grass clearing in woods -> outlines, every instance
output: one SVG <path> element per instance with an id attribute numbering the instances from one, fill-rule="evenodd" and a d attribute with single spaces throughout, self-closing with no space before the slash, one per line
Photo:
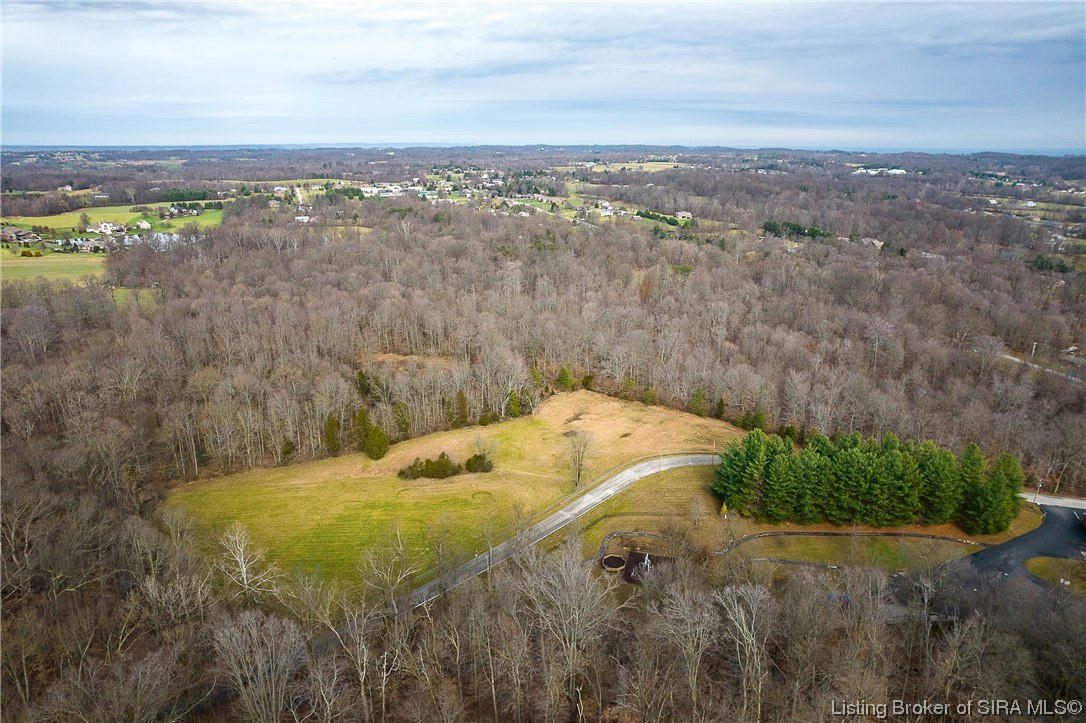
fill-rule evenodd
<path id="1" fill-rule="evenodd" d="M 296 567 L 321 572 L 348 582 L 356 578 L 355 565 L 367 547 L 383 544 L 397 527 L 408 546 L 412 562 L 421 570 L 432 570 L 437 561 L 436 548 L 440 541 L 458 559 L 485 551 L 488 535 L 496 542 L 508 537 L 516 520 L 534 521 L 572 493 L 572 471 L 565 433 L 580 429 L 592 436 L 582 479 L 591 480 L 646 457 L 677 452 L 718 450 L 743 432 L 731 425 L 717 420 L 586 391 L 554 395 L 539 407 L 538 414 L 505 422 L 437 433 L 393 445 L 385 458 L 375 461 L 356 453 L 281 467 L 256 469 L 219 478 L 175 484 L 165 504 L 183 508 L 195 517 L 211 548 L 215 536 L 235 520 L 246 526 L 255 544 L 286 570 Z M 493 450 L 494 471 L 487 474 L 463 474 L 444 480 L 400 480 L 395 473 L 416 458 L 434 458 L 443 450 L 461 463 L 474 452 L 476 437 Z"/>

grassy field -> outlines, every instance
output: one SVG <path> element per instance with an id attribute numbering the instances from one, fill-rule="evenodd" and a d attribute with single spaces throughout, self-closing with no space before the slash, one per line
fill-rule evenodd
<path id="1" fill-rule="evenodd" d="M 34 258 L 15 256 L 5 249 L 0 254 L 0 280 L 40 277 L 51 279 L 68 279 L 76 281 L 86 275 L 101 276 L 104 272 L 105 254 L 80 253 L 76 254 L 47 253 L 40 257 Z"/>
<path id="2" fill-rule="evenodd" d="M 49 216 L 15 216 L 2 219 L 2 223 L 28 228 L 35 226 L 46 226 L 63 234 L 74 234 L 81 225 L 81 214 L 86 213 L 91 223 L 109 222 L 133 225 L 143 217 L 152 222 L 152 230 L 159 231 L 177 230 L 189 223 L 196 223 L 200 228 L 221 225 L 223 211 L 218 209 L 207 209 L 201 216 L 159 220 L 156 213 L 146 214 L 131 211 L 133 205 L 113 206 L 91 207 Z M 168 207 L 173 204 L 165 202 L 146 205 L 151 208 Z"/>
<path id="3" fill-rule="evenodd" d="M 224 211 L 220 209 L 208 209 L 198 216 L 189 216 L 170 219 L 147 219 L 152 221 L 152 230 L 164 232 L 177 231 L 191 224 L 195 224 L 199 228 L 207 228 L 221 225 Z"/>
<path id="4" fill-rule="evenodd" d="M 1067 580 L 1070 584 L 1062 586 L 1080 595 L 1086 595 L 1086 560 L 1079 560 L 1047 557 L 1037 557 L 1027 560 L 1026 567 L 1033 574 L 1056 586 L 1061 586 L 1060 579 Z"/>
<path id="5" fill-rule="evenodd" d="M 925 569 L 978 551 L 980 547 L 950 541 L 904 538 L 768 537 L 758 538 L 739 547 L 737 553 L 752 558 L 770 558 L 833 565 L 876 567 L 892 572 Z"/>
<path id="6" fill-rule="evenodd" d="M 119 309 L 126 310 L 134 304 L 138 304 L 143 310 L 150 310 L 156 303 L 153 289 L 144 287 L 138 288 L 115 287 L 112 291 L 112 296 Z"/>
<path id="7" fill-rule="evenodd" d="M 725 518 L 719 516 L 720 500 L 708 489 L 715 473 L 711 467 L 671 470 L 639 481 L 586 516 L 582 527 L 585 555 L 595 555 L 606 534 L 614 532 L 658 532 L 685 538 L 689 545 L 705 551 L 720 550 L 731 541 L 754 533 L 780 531 L 825 532 L 859 531 L 918 532 L 994 544 L 1021 535 L 1038 526 L 1043 521 L 1039 509 L 1031 503 L 1024 503 L 1022 511 L 1007 531 L 998 535 L 969 536 L 954 524 L 878 528 L 842 528 L 827 524 L 805 526 L 791 523 L 769 525 L 733 514 Z M 891 570 L 912 569 L 977 552 L 978 546 L 957 543 L 905 538 L 901 539 L 790 537 L 756 538 L 736 548 L 747 557 L 769 557 L 808 562 L 873 565 Z M 625 541 L 616 538 L 611 544 L 614 550 L 620 550 Z M 643 539 L 636 544 L 652 545 Z"/>
<path id="8" fill-rule="evenodd" d="M 384 459 L 374 462 L 357 453 L 279 468 L 259 469 L 219 478 L 174 486 L 166 504 L 182 507 L 194 516 L 209 538 L 234 520 L 245 524 L 256 543 L 284 568 L 316 569 L 349 582 L 364 548 L 386 541 L 397 526 L 409 547 L 412 558 L 421 569 L 430 569 L 437 561 L 435 549 L 441 540 L 458 558 L 483 551 L 488 537 L 504 540 L 517 520 L 535 520 L 573 491 L 566 433 L 577 429 L 587 432 L 592 439 L 583 476 L 588 481 L 641 458 L 669 452 L 718 449 L 742 432 L 727 423 L 584 391 L 550 397 L 534 415 L 503 423 L 434 434 L 394 445 Z M 474 452 L 476 440 L 493 450 L 495 470 L 488 474 L 467 474 L 444 480 L 401 481 L 394 473 L 417 457 L 435 457 L 443 450 L 461 462 Z"/>

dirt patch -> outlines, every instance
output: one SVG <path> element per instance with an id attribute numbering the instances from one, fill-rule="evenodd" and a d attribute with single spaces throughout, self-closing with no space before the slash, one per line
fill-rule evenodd
<path id="1" fill-rule="evenodd" d="M 602 559 L 601 563 L 604 569 L 610 571 L 619 571 L 626 567 L 626 561 L 624 557 L 617 555 L 607 555 Z"/>

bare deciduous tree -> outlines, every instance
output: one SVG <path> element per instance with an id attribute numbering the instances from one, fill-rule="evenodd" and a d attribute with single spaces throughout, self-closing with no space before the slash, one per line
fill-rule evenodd
<path id="1" fill-rule="evenodd" d="M 254 600 L 264 595 L 275 594 L 280 574 L 274 565 L 266 562 L 264 551 L 253 547 L 246 529 L 239 523 L 234 523 L 223 534 L 220 539 L 222 551 L 217 561 L 217 566 L 231 585 L 235 595 Z"/>
<path id="2" fill-rule="evenodd" d="M 775 609 L 774 601 L 766 588 L 758 585 L 731 585 L 713 592 L 713 597 L 723 612 L 726 634 L 733 644 L 742 679 L 742 715 L 757 720 L 761 720 L 764 687 L 769 678 L 770 666 L 767 643 L 772 628 Z"/>
<path id="3" fill-rule="evenodd" d="M 364 584 L 378 593 L 387 605 L 390 612 L 396 613 L 405 602 L 401 599 L 408 591 L 409 584 L 417 571 L 416 567 L 408 561 L 408 551 L 401 533 L 398 529 L 393 532 L 392 537 L 386 544 L 367 549 L 358 564 L 358 569 Z"/>
<path id="4" fill-rule="evenodd" d="M 567 433 L 569 455 L 574 477 L 574 488 L 576 489 L 580 487 L 582 480 L 582 475 L 586 458 L 591 446 L 591 436 L 587 431 L 581 430 L 575 430 Z"/>
<path id="5" fill-rule="evenodd" d="M 679 651 L 690 700 L 691 714 L 694 719 L 698 718 L 698 698 L 704 693 L 699 687 L 699 677 L 704 657 L 716 642 L 720 631 L 720 620 L 713 603 L 713 598 L 706 586 L 698 578 L 698 574 L 689 562 L 681 560 L 676 563 L 677 569 L 672 583 L 665 588 L 655 609 L 659 618 L 658 629 L 673 649 Z"/>
<path id="6" fill-rule="evenodd" d="M 557 551 L 544 558 L 534 549 L 524 559 L 518 585 L 523 602 L 532 611 L 534 621 L 547 635 L 547 639 L 558 647 L 567 694 L 570 701 L 576 700 L 578 668 L 583 650 L 614 623 L 616 614 L 628 603 L 615 601 L 612 593 L 618 584 L 614 577 L 596 578 L 581 554 L 579 538 L 570 535 Z"/>
<path id="7" fill-rule="evenodd" d="M 276 723 L 287 709 L 291 678 L 305 660 L 304 637 L 292 621 L 250 610 L 241 612 L 236 618 L 224 620 L 213 628 L 212 640 L 222 670 L 229 684 L 238 697 L 238 704 L 248 720 Z"/>

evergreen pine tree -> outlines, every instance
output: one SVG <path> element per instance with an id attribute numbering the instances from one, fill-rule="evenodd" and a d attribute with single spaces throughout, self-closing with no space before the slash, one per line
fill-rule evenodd
<path id="1" fill-rule="evenodd" d="M 697 387 L 694 392 L 689 407 L 689 411 L 699 416 L 706 416 L 707 412 L 707 404 L 704 389 Z"/>
<path id="2" fill-rule="evenodd" d="M 508 413 L 510 417 L 519 417 L 522 413 L 522 409 L 520 396 L 517 390 L 513 389 L 510 393 L 507 407 Z"/>
<path id="3" fill-rule="evenodd" d="M 355 414 L 352 419 L 349 437 L 352 444 L 356 450 L 362 451 L 364 446 L 366 436 L 370 427 L 367 408 L 361 406 Z"/>
<path id="4" fill-rule="evenodd" d="M 326 449 L 330 455 L 335 456 L 339 454 L 341 448 L 340 431 L 340 423 L 338 418 L 333 415 L 329 415 L 326 420 L 324 428 L 323 441 Z"/>
<path id="5" fill-rule="evenodd" d="M 883 450 L 882 464 L 887 476 L 887 502 L 882 524 L 891 525 L 902 525 L 915 523 L 920 512 L 919 494 L 921 485 L 917 462 L 911 453 L 899 445 L 889 448 L 884 445 Z"/>
<path id="6" fill-rule="evenodd" d="M 954 518 L 958 511 L 962 497 L 961 479 L 955 457 L 950 451 L 939 447 L 928 439 L 916 448 L 916 458 L 921 485 L 920 493 L 921 515 L 925 524 L 941 524 Z"/>
<path id="7" fill-rule="evenodd" d="M 458 390 L 456 397 L 456 421 L 455 426 L 460 427 L 464 427 L 468 425 L 469 416 L 468 415 L 468 406 L 466 396 L 463 390 Z"/>
<path id="8" fill-rule="evenodd" d="M 798 465 L 796 455 L 786 453 L 775 455 L 766 466 L 763 497 L 761 507 L 761 517 L 766 521 L 776 523 L 795 518 L 795 506 Z"/>
<path id="9" fill-rule="evenodd" d="M 564 391 L 568 391 L 572 390 L 573 384 L 573 380 L 571 372 L 566 366 L 562 366 L 559 371 L 556 381 L 558 388 Z"/>
<path id="10" fill-rule="evenodd" d="M 962 498 L 957 517 L 963 529 L 971 533 L 982 533 L 993 526 L 988 517 L 992 503 L 992 497 L 985 484 L 986 461 L 980 449 L 976 444 L 970 443 L 965 448 L 959 460 L 959 475 Z"/>
<path id="11" fill-rule="evenodd" d="M 408 406 L 405 402 L 397 402 L 393 409 L 397 427 L 398 437 L 401 441 L 409 436 L 410 428 L 410 418 Z"/>
<path id="12" fill-rule="evenodd" d="M 390 446 L 388 438 L 379 425 L 372 425 L 367 434 L 364 445 L 364 451 L 367 456 L 374 460 L 381 459 L 387 452 Z"/>
<path id="13" fill-rule="evenodd" d="M 796 480 L 795 520 L 802 524 L 811 524 L 825 520 L 823 509 L 826 491 L 829 486 L 829 478 L 832 471 L 829 459 L 808 445 L 799 453 Z"/>

